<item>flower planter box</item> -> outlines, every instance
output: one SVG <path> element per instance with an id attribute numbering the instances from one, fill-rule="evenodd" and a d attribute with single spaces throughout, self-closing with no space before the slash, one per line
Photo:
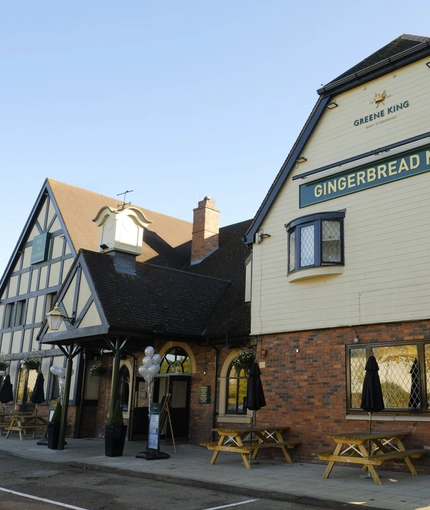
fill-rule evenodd
<path id="1" fill-rule="evenodd" d="M 51 421 L 49 422 L 48 423 L 47 433 L 48 439 L 48 448 L 51 449 L 58 449 L 59 436 L 60 428 L 60 423 Z"/>
<path id="2" fill-rule="evenodd" d="M 122 456 L 124 448 L 126 437 L 127 426 L 125 425 L 116 426 L 110 425 L 105 425 L 105 455 L 111 457 Z"/>

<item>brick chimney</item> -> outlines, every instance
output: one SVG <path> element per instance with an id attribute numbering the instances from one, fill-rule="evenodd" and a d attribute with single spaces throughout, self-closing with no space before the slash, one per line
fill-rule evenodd
<path id="1" fill-rule="evenodd" d="M 216 203 L 210 197 L 206 197 L 198 203 L 198 207 L 194 209 L 194 215 L 192 239 L 191 264 L 196 264 L 218 248 L 219 242 L 219 221 L 220 211 L 216 207 Z"/>

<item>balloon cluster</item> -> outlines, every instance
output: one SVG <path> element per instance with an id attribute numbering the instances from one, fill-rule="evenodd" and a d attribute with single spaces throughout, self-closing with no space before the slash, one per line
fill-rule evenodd
<path id="1" fill-rule="evenodd" d="M 50 367 L 50 372 L 55 375 L 60 379 L 58 381 L 59 385 L 59 391 L 60 401 L 62 398 L 64 389 L 65 379 L 66 369 L 67 368 L 54 365 Z M 72 376 L 74 372 L 72 368 Z"/>
<path id="2" fill-rule="evenodd" d="M 144 379 L 147 383 L 151 383 L 156 375 L 157 375 L 160 369 L 161 358 L 159 354 L 154 354 L 154 347 L 148 346 L 145 350 L 145 356 L 142 361 L 143 364 L 138 369 L 139 373 Z"/>
<path id="3" fill-rule="evenodd" d="M 143 377 L 147 384 L 148 406 L 149 413 L 151 407 L 153 387 L 153 380 L 160 370 L 161 358 L 159 354 L 154 354 L 154 347 L 148 346 L 145 350 L 145 356 L 142 361 L 143 364 L 138 369 L 139 374 Z"/>
<path id="4" fill-rule="evenodd" d="M 64 388 L 65 378 L 66 368 L 54 365 L 50 367 L 50 372 L 58 377 L 59 391 L 59 395 L 61 401 L 62 399 Z"/>

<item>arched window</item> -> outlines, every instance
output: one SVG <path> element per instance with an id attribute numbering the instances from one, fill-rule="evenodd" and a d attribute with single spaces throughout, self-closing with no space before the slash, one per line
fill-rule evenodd
<path id="1" fill-rule="evenodd" d="M 247 383 L 247 373 L 244 368 L 236 369 L 232 361 L 229 367 L 227 374 L 227 382 L 226 389 L 227 393 L 226 398 L 226 405 L 225 414 L 245 414 L 247 411 L 246 405 Z"/>
<path id="2" fill-rule="evenodd" d="M 120 400 L 123 412 L 129 412 L 130 385 L 130 374 L 128 369 L 126 365 L 123 365 L 120 370 Z"/>
<path id="3" fill-rule="evenodd" d="M 163 356 L 160 368 L 160 374 L 172 374 L 191 373 L 191 363 L 188 355 L 186 351 L 180 347 L 173 347 Z"/>

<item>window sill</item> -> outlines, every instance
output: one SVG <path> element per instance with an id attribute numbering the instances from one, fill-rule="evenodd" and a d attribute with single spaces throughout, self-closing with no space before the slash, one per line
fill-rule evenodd
<path id="1" fill-rule="evenodd" d="M 409 421 L 418 422 L 430 422 L 430 415 L 421 413 L 416 414 L 402 415 L 385 415 L 378 414 L 372 415 L 372 423 L 381 422 L 411 422 Z M 369 423 L 369 419 L 368 415 L 346 415 L 346 420 L 357 421 L 364 421 Z"/>
<path id="2" fill-rule="evenodd" d="M 301 280 L 332 275 L 343 274 L 344 266 L 320 266 L 307 269 L 302 269 L 291 274 L 287 276 L 287 281 L 290 283 Z"/>

